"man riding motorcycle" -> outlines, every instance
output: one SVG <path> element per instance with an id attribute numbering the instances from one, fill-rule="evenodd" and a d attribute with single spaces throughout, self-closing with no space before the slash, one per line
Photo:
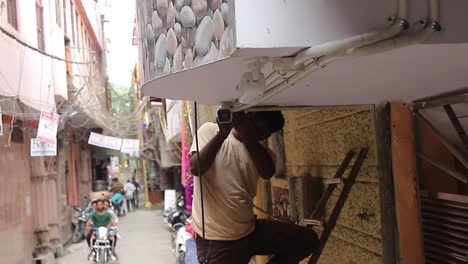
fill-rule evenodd
<path id="1" fill-rule="evenodd" d="M 106 227 L 109 231 L 109 238 L 112 248 L 112 252 L 111 259 L 116 260 L 117 258 L 115 250 L 115 246 L 117 237 L 113 228 L 115 228 L 114 216 L 108 210 L 108 206 L 106 209 L 106 203 L 103 199 L 99 199 L 93 202 L 95 208 L 95 212 L 91 213 L 88 221 L 86 225 L 86 229 L 85 233 L 87 242 L 91 249 L 91 251 L 88 257 L 89 261 L 93 259 L 93 255 L 92 244 L 93 246 L 96 239 L 96 235 L 94 230 L 96 230 L 100 227 Z"/>

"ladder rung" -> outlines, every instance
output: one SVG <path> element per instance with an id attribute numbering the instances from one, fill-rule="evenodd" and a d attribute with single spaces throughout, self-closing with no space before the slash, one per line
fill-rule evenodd
<path id="1" fill-rule="evenodd" d="M 304 219 L 303 222 L 308 225 L 321 226 L 323 226 L 323 222 L 322 220 L 310 219 Z"/>
<path id="2" fill-rule="evenodd" d="M 330 179 L 324 179 L 323 182 L 325 184 L 338 184 L 342 183 L 342 179 L 340 178 L 334 178 Z"/>

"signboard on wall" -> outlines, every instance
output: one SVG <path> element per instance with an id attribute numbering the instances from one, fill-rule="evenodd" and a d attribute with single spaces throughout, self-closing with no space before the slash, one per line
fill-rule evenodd
<path id="1" fill-rule="evenodd" d="M 164 210 L 168 210 L 170 208 L 175 209 L 176 207 L 176 190 L 172 189 L 168 189 L 164 191 Z"/>
<path id="2" fill-rule="evenodd" d="M 57 154 L 57 142 L 45 142 L 41 140 L 35 139 L 31 139 L 31 154 L 30 152 L 31 157 L 48 156 L 56 156 Z"/>
<path id="3" fill-rule="evenodd" d="M 51 112 L 41 111 L 41 113 L 38 128 L 37 139 L 41 141 L 49 143 L 53 143 L 56 142 L 57 132 L 59 123 L 60 115 Z"/>

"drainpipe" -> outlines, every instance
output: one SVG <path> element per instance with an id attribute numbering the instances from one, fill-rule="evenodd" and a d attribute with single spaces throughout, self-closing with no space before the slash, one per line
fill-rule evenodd
<path id="1" fill-rule="evenodd" d="M 303 79 L 313 72 L 323 68 L 333 62 L 344 59 L 349 58 L 364 56 L 385 52 L 391 50 L 400 48 L 423 42 L 429 38 L 434 32 L 442 30 L 439 21 L 439 0 L 429 0 L 428 6 L 429 14 L 429 20 L 424 22 L 426 27 L 420 31 L 411 35 L 400 35 L 392 39 L 382 41 L 369 45 L 353 49 L 342 50 L 333 54 L 323 56 L 315 60 L 311 63 L 307 65 L 303 71 L 297 72 L 282 82 L 272 87 L 267 87 L 263 97 L 260 101 L 264 101 L 288 89 L 293 86 L 299 81 Z M 246 110 L 254 105 L 243 105 L 238 103 L 234 105 L 234 111 L 239 111 Z"/>
<path id="2" fill-rule="evenodd" d="M 71 162 L 70 166 L 72 179 L 72 193 L 73 203 L 74 205 L 78 205 L 78 195 L 77 180 L 76 169 L 75 156 L 75 152 L 74 137 L 73 130 L 70 130 L 70 154 Z"/>

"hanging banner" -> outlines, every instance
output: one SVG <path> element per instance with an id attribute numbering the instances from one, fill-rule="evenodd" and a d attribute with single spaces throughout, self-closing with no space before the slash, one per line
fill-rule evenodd
<path id="1" fill-rule="evenodd" d="M 139 147 L 140 141 L 137 139 L 123 139 L 122 143 L 121 152 L 124 153 L 132 154 L 136 152 L 139 152 Z"/>
<path id="2" fill-rule="evenodd" d="M 0 108 L 0 136 L 3 136 L 3 121 L 2 117 L 1 106 Z"/>
<path id="3" fill-rule="evenodd" d="M 115 150 L 120 150 L 121 148 L 122 143 L 122 139 L 120 138 L 113 137 L 107 136 L 105 136 L 105 146 L 103 147 Z"/>
<path id="4" fill-rule="evenodd" d="M 88 144 L 101 147 L 104 147 L 105 141 L 105 136 L 97 133 L 91 132 L 88 142 Z"/>
<path id="5" fill-rule="evenodd" d="M 41 140 L 35 139 L 31 139 L 31 154 L 30 152 L 31 157 L 48 156 L 56 156 L 57 154 L 57 143 L 56 141 L 51 143 L 49 142 L 45 142 Z"/>
<path id="6" fill-rule="evenodd" d="M 38 127 L 37 140 L 44 141 L 42 142 L 52 143 L 56 142 L 57 132 L 59 123 L 60 115 L 51 112 L 41 111 L 41 113 Z"/>
<path id="7" fill-rule="evenodd" d="M 97 133 L 91 132 L 88 142 L 88 144 L 110 149 L 116 150 L 120 150 L 121 148 L 122 143 L 122 139 L 120 138 L 105 136 Z"/>

